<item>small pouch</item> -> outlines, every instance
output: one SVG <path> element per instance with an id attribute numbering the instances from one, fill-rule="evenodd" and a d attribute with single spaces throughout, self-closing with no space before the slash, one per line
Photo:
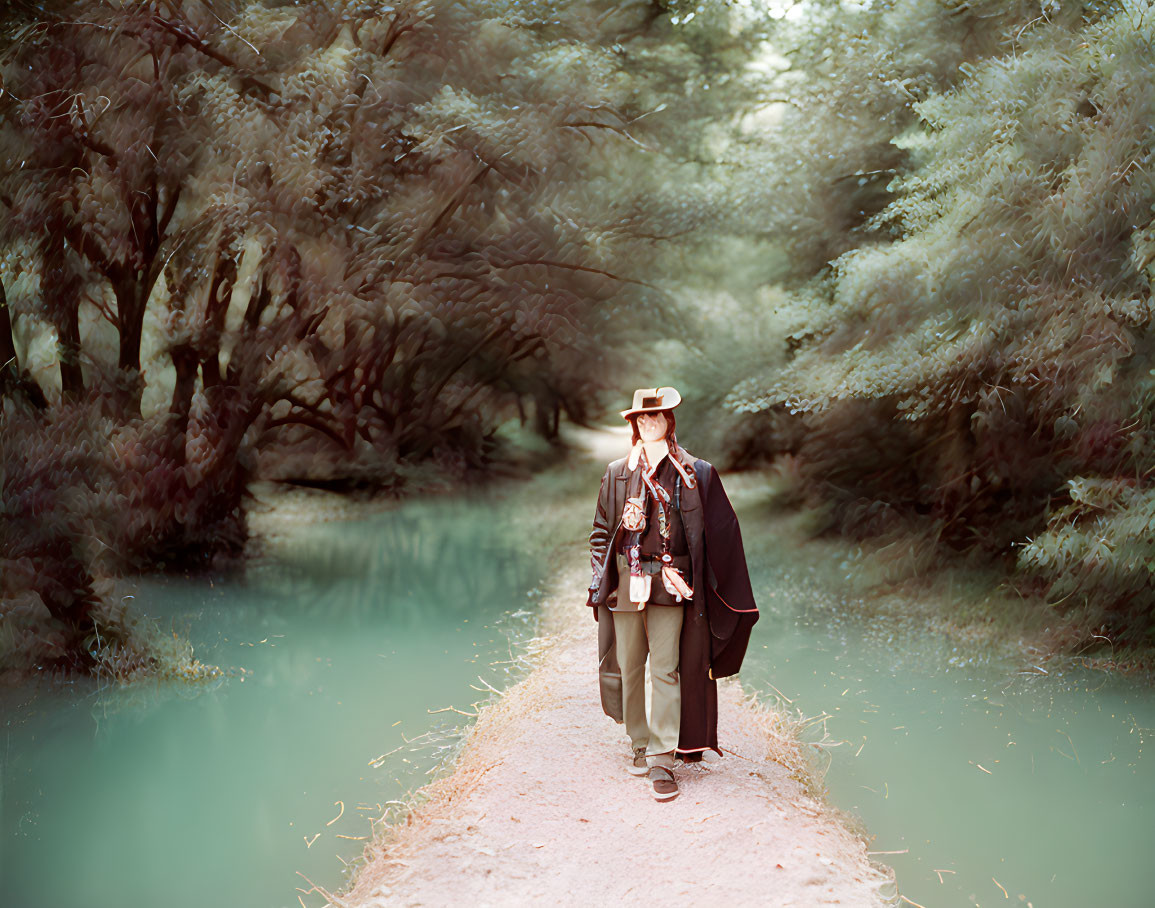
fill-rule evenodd
<path id="1" fill-rule="evenodd" d="M 643 575 L 630 575 L 630 601 L 637 606 L 638 610 L 642 609 L 645 603 L 649 601 L 650 597 L 651 585 L 653 577 L 649 574 Z"/>

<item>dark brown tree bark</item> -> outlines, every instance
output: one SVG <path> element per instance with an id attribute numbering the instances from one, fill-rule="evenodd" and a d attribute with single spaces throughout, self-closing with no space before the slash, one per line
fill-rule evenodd
<path id="1" fill-rule="evenodd" d="M 44 260 L 43 291 L 46 308 L 57 331 L 62 397 L 71 400 L 79 399 L 85 390 L 81 364 L 81 351 L 79 327 L 79 301 L 80 283 L 68 259 L 62 223 L 54 221 L 48 225 Z"/>
<path id="2" fill-rule="evenodd" d="M 19 365 L 12 333 L 12 323 L 5 290 L 2 278 L 0 278 L 0 397 L 5 396 L 15 387 L 19 377 Z"/>

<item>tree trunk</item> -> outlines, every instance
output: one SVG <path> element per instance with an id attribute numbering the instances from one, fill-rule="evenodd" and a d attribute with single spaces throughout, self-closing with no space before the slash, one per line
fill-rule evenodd
<path id="1" fill-rule="evenodd" d="M 38 590 L 42 601 L 52 616 L 62 625 L 63 645 L 67 658 L 76 668 L 91 669 L 95 662 L 85 643 L 85 638 L 95 630 L 91 612 L 98 599 L 93 591 L 93 578 L 70 533 L 62 533 L 51 540 L 35 559 L 38 569 L 51 577 Z"/>
<path id="2" fill-rule="evenodd" d="M 16 353 L 9 310 L 5 290 L 2 279 L 0 279 L 0 397 L 7 396 L 16 386 L 19 380 L 19 364 Z"/>
<path id="3" fill-rule="evenodd" d="M 558 404 L 555 396 L 550 391 L 540 390 L 534 393 L 535 411 L 535 432 L 544 440 L 553 441 L 557 438 L 559 421 Z"/>
<path id="4" fill-rule="evenodd" d="M 51 224 L 44 263 L 44 297 L 49 316 L 57 331 L 62 399 L 77 399 L 83 394 L 84 388 L 80 359 L 79 308 L 79 282 L 67 259 L 63 224 Z"/>
<path id="5" fill-rule="evenodd" d="M 127 416 L 139 416 L 143 388 L 140 369 L 140 353 L 145 308 L 150 287 L 129 277 L 114 283 L 113 289 L 117 303 L 117 316 L 120 334 L 119 340 L 118 366 L 120 373 L 120 385 L 118 389 L 118 404 Z"/>
<path id="6" fill-rule="evenodd" d="M 176 373 L 176 378 L 169 412 L 168 441 L 173 460 L 178 464 L 183 466 L 185 462 L 185 441 L 192 399 L 196 384 L 198 361 L 197 351 L 190 345 L 185 344 L 177 347 L 170 352 Z"/>

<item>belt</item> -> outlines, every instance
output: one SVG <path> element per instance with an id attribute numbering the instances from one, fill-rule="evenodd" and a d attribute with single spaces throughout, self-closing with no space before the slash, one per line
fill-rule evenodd
<path id="1" fill-rule="evenodd" d="M 641 561 L 641 566 L 643 573 L 657 575 L 662 569 L 664 562 L 661 561 L 660 556 L 642 556 Z M 670 565 L 680 571 L 688 580 L 691 570 L 691 557 L 687 555 L 673 555 Z"/>

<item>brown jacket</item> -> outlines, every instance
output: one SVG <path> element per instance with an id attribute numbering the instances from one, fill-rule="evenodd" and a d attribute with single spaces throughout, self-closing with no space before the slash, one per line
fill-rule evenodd
<path id="1" fill-rule="evenodd" d="M 718 748 L 716 679 L 738 672 L 758 613 L 753 597 L 737 519 L 714 466 L 671 444 L 671 455 L 693 472 L 695 487 L 680 482 L 677 496 L 692 563 L 693 599 L 686 602 L 680 642 L 681 720 L 678 752 L 691 753 Z M 618 722 L 622 721 L 621 677 L 615 651 L 613 624 L 608 607 L 618 588 L 617 549 L 621 533 L 620 520 L 625 499 L 641 493 L 640 469 L 630 470 L 627 457 L 610 463 L 602 480 L 590 541 L 592 577 L 587 600 L 599 625 L 599 679 L 603 710 Z"/>

